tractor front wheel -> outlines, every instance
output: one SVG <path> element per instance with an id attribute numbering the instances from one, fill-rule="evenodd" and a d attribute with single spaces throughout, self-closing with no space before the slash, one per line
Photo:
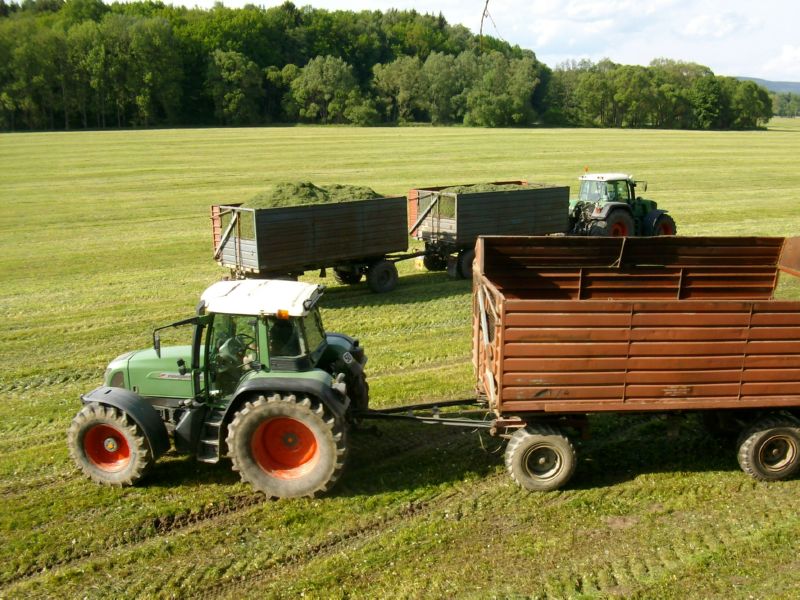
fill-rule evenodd
<path id="1" fill-rule="evenodd" d="M 228 429 L 227 443 L 234 470 L 239 472 L 242 479 L 269 497 L 279 498 L 312 497 L 331 488 L 342 472 L 347 451 L 344 426 L 318 401 L 305 396 L 298 398 L 294 394 L 282 395 L 276 393 L 268 397 L 260 396 L 253 402 L 248 401 L 236 414 Z"/>
<path id="2" fill-rule="evenodd" d="M 592 221 L 589 230 L 589 235 L 593 236 L 614 237 L 626 237 L 633 236 L 635 232 L 635 228 L 633 219 L 629 213 L 622 209 L 611 210 L 605 220 Z"/>
<path id="3" fill-rule="evenodd" d="M 115 486 L 129 486 L 134 484 L 144 476 L 154 463 L 153 453 L 147 439 L 139 427 L 126 413 L 118 408 L 92 403 L 84 406 L 73 420 L 68 430 L 68 447 L 71 456 L 83 473 L 98 483 Z"/>
<path id="4" fill-rule="evenodd" d="M 505 453 L 506 468 L 516 483 L 529 491 L 553 491 L 566 484 L 573 474 L 576 464 L 575 451 L 569 439 L 557 429 L 549 425 L 541 424 L 534 424 L 518 430 L 512 436 Z"/>

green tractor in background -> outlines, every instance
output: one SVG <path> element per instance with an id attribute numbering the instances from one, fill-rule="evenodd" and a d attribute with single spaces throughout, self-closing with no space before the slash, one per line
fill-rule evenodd
<path id="1" fill-rule="evenodd" d="M 570 201 L 570 234 L 615 237 L 676 235 L 677 229 L 675 222 L 666 210 L 658 209 L 656 202 L 636 196 L 636 187 L 641 186 L 645 192 L 648 184 L 633 179 L 630 175 L 619 173 L 604 173 L 588 174 L 579 177 L 580 184 L 579 197 Z"/>
<path id="2" fill-rule="evenodd" d="M 91 479 L 104 485 L 125 486 L 136 484 L 153 466 L 157 458 L 173 446 L 177 452 L 194 455 L 199 462 L 215 463 L 228 456 L 244 481 L 271 497 L 313 496 L 330 488 L 342 473 L 347 452 L 347 431 L 353 423 L 353 412 L 367 410 L 368 388 L 363 369 L 367 357 L 357 339 L 324 330 L 317 306 L 323 287 L 290 281 L 246 280 L 217 282 L 203 293 L 196 315 L 154 330 L 153 348 L 128 352 L 114 359 L 106 370 L 103 385 L 82 396 L 84 405 L 73 420 L 68 432 L 68 448 L 78 467 Z M 160 332 L 171 327 L 190 329 L 192 345 L 161 347 Z"/>

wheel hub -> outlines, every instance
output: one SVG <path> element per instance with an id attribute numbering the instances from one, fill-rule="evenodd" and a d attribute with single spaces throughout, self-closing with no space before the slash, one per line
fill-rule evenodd
<path id="1" fill-rule="evenodd" d="M 109 437 L 104 440 L 103 445 L 107 452 L 116 452 L 119 446 L 116 440 L 111 437 Z"/>

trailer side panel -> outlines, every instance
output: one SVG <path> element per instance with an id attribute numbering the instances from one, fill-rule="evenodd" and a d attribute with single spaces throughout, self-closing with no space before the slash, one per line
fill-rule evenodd
<path id="1" fill-rule="evenodd" d="M 788 256 L 783 238 L 650 238 L 646 240 L 551 238 L 482 238 L 479 243 L 476 293 L 494 297 L 494 311 L 504 316 L 494 332 L 494 348 L 475 354 L 479 390 L 497 387 L 495 408 L 498 413 L 697 410 L 728 408 L 800 407 L 800 302 L 772 301 L 780 256 Z M 480 319 L 476 319 L 476 346 L 481 343 Z"/>

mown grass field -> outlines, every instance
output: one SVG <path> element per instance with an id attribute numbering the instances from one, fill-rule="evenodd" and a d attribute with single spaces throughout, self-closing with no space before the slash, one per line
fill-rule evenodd
<path id="1" fill-rule="evenodd" d="M 382 436 L 355 435 L 348 470 L 333 492 L 320 499 L 268 502 L 238 480 L 227 461 L 212 467 L 172 453 L 161 460 L 143 486 L 123 490 L 102 488 L 81 477 L 68 458 L 64 433 L 80 405 L 78 395 L 98 385 L 107 362 L 124 351 L 148 346 L 152 328 L 192 314 L 200 291 L 223 274 L 211 259 L 208 205 L 245 200 L 271 182 L 289 180 L 366 185 L 386 194 L 404 194 L 410 187 L 521 178 L 572 185 L 584 168 L 631 172 L 650 183 L 647 194 L 673 213 L 681 234 L 794 235 L 800 233 L 800 121 L 778 120 L 767 131 L 739 133 L 663 131 L 287 128 L 16 134 L 0 136 L 0 199 L 3 211 L 0 251 L 0 597 L 341 597 L 794 598 L 800 596 L 799 479 L 769 485 L 757 483 L 739 471 L 733 446 L 709 437 L 693 416 L 673 426 L 657 418 L 604 416 L 593 418 L 594 438 L 578 443 L 579 469 L 565 491 L 531 495 L 516 488 L 503 470 L 501 443 L 473 432 L 381 423 Z M 397 291 L 376 297 L 365 287 L 339 288 L 330 280 L 322 311 L 328 329 L 358 336 L 367 348 L 373 405 L 386 406 L 415 401 L 469 397 L 472 390 L 469 283 L 418 270 L 407 261 Z M 797 285 L 786 293 L 800 298 Z"/>

